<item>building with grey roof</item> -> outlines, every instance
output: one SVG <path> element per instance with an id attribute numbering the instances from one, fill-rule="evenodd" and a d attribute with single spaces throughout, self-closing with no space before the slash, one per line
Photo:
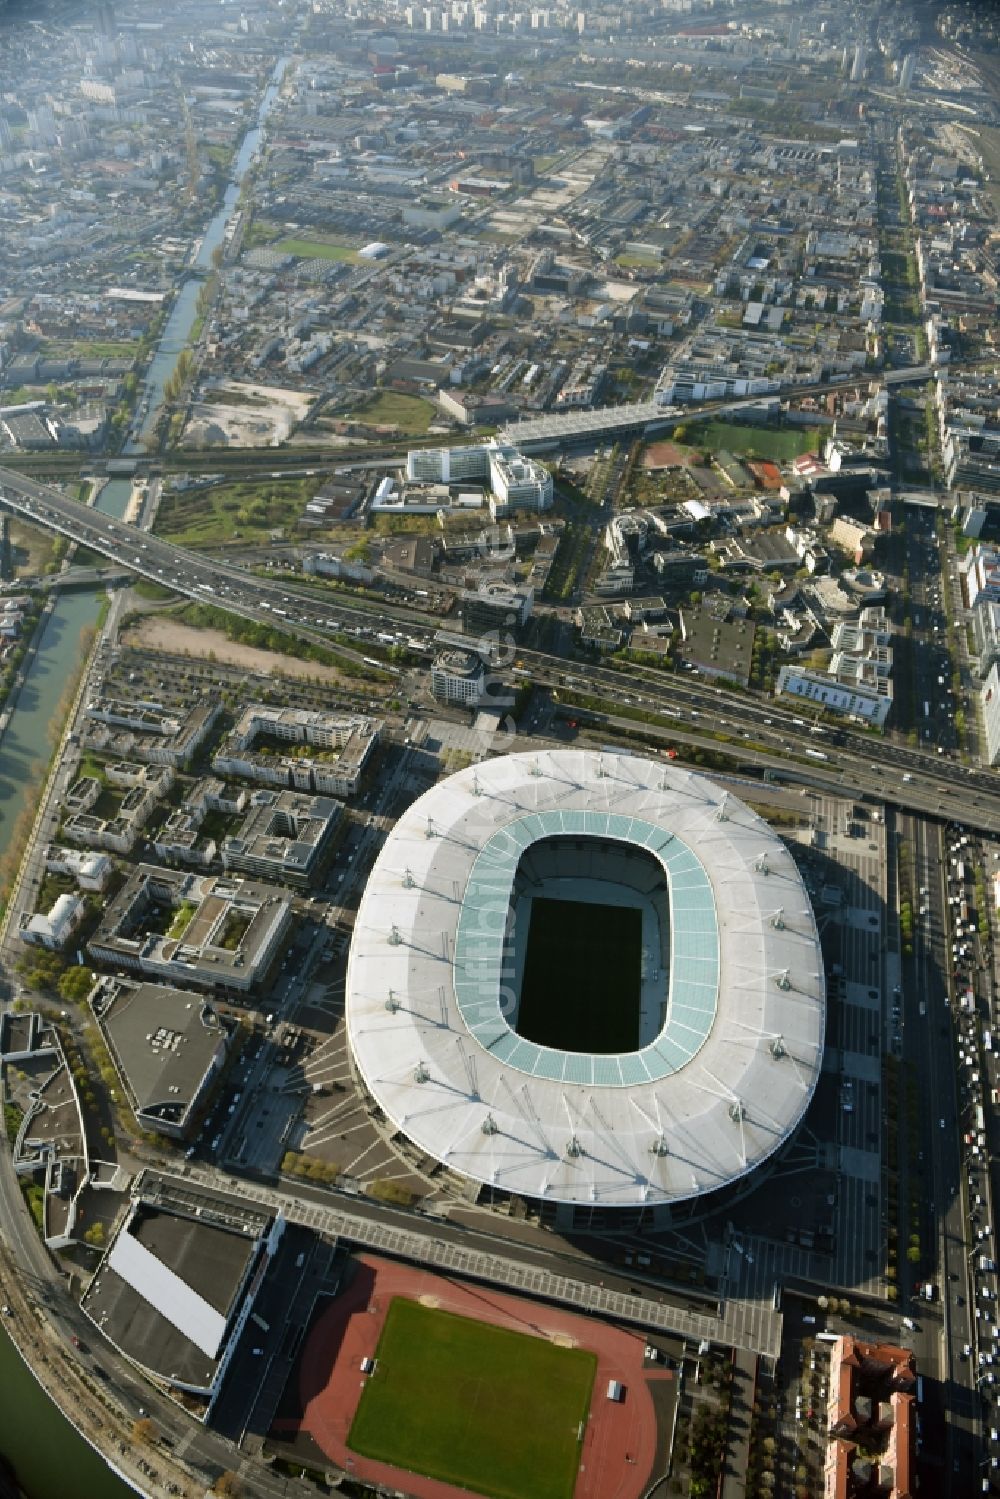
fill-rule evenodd
<path id="1" fill-rule="evenodd" d="M 678 659 L 704 675 L 725 678 L 746 687 L 750 676 L 755 627 L 749 619 L 721 617 L 703 608 L 685 608 L 680 611 L 681 642 L 677 646 Z"/>
<path id="2" fill-rule="evenodd" d="M 228 1197 L 193 1183 L 146 1172 L 133 1187 L 129 1213 L 105 1255 L 80 1305 L 101 1335 L 158 1386 L 196 1396 L 201 1416 L 206 1419 L 249 1317 L 267 1265 L 279 1248 L 285 1220 L 245 1200 Z"/>
<path id="3" fill-rule="evenodd" d="M 109 696 L 98 696 L 86 702 L 85 711 L 87 721 L 81 736 L 83 747 L 125 756 L 135 756 L 152 764 L 174 768 L 186 766 L 210 733 L 223 709 L 218 701 L 198 701 L 176 712 L 157 702 L 129 702 Z"/>
<path id="4" fill-rule="evenodd" d="M 202 995 L 162 985 L 110 978 L 101 981 L 91 996 L 91 1005 L 101 1034 L 116 1069 L 128 1104 L 141 1126 L 175 1138 L 184 1138 L 191 1131 L 194 1115 L 223 1064 L 228 1044 L 228 1031 L 211 1003 Z"/>
<path id="5" fill-rule="evenodd" d="M 87 948 L 95 961 L 161 980 L 221 992 L 251 990 L 265 975 L 276 958 L 292 920 L 290 898 L 279 888 L 240 877 L 197 874 L 140 863 L 109 905 Z"/>
<path id="6" fill-rule="evenodd" d="M 19 936 L 24 943 L 56 951 L 66 946 L 86 915 L 86 905 L 81 897 L 64 893 L 59 895 L 48 911 L 31 914 L 23 912 L 20 919 Z"/>
<path id="7" fill-rule="evenodd" d="M 432 694 L 439 702 L 458 707 L 475 707 L 485 698 L 487 687 L 487 677 L 485 663 L 477 651 L 451 647 L 435 655 L 431 671 L 431 682 Z"/>
<path id="8" fill-rule="evenodd" d="M 111 876 L 113 864 L 106 854 L 64 847 L 51 843 L 45 850 L 45 864 L 48 871 L 67 875 L 74 879 L 81 889 L 93 891 L 103 890 Z"/>
<path id="9" fill-rule="evenodd" d="M 276 791 L 261 789 L 252 794 L 248 813 L 238 832 L 222 839 L 221 852 L 224 868 L 303 885 L 312 882 L 324 863 L 343 812 L 343 805 L 333 799 L 290 790 Z"/>
<path id="10" fill-rule="evenodd" d="M 502 581 L 486 580 L 478 588 L 464 590 L 460 596 L 460 607 L 464 632 L 471 635 L 496 631 L 517 630 L 527 622 L 532 610 L 534 591 L 531 585 L 520 588 Z"/>
<path id="11" fill-rule="evenodd" d="M 264 784 L 339 796 L 355 795 L 379 740 L 382 726 L 379 720 L 357 715 L 253 704 L 247 706 L 232 732 L 212 761 L 212 768 L 221 775 L 233 775 Z M 289 745 L 289 752 L 267 746 L 268 739 Z M 308 746 L 314 753 L 301 753 Z"/>

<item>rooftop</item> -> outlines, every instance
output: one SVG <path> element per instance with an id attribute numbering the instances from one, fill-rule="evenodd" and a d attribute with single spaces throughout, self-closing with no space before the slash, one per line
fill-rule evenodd
<path id="1" fill-rule="evenodd" d="M 103 1035 L 137 1111 L 163 1119 L 167 1124 L 181 1125 L 227 1036 L 215 1010 L 202 996 L 163 985 L 109 981 L 95 999 L 94 1010 Z"/>
<path id="2" fill-rule="evenodd" d="M 370 1091 L 390 1120 L 423 1149 L 459 1173 L 533 1198 L 616 1207 L 686 1198 L 719 1188 L 764 1161 L 793 1130 L 811 1098 L 821 1063 L 825 1009 L 823 966 L 812 909 L 792 858 L 757 814 L 706 779 L 626 755 L 554 751 L 503 756 L 457 774 L 416 801 L 396 824 L 372 870 L 356 919 L 347 979 L 347 1019 L 354 1057 Z M 670 962 L 663 1024 L 649 1045 L 617 1056 L 543 1048 L 515 1034 L 502 1001 L 510 971 L 504 938 L 515 870 L 529 844 L 551 836 L 619 841 L 645 849 L 662 865 L 670 897 Z"/>

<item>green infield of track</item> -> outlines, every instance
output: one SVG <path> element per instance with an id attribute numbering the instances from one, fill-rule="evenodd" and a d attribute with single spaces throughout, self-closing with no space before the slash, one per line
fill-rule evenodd
<path id="1" fill-rule="evenodd" d="M 376 1371 L 367 1379 L 348 1437 L 348 1446 L 356 1453 L 496 1499 L 572 1499 L 579 1465 L 582 1436 L 590 1405 L 597 1358 L 588 1351 L 557 1346 L 549 1341 L 430 1308 L 404 1298 L 392 1300 L 378 1346 Z"/>

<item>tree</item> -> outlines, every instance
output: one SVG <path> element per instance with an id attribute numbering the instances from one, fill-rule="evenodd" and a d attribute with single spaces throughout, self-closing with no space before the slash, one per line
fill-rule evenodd
<path id="1" fill-rule="evenodd" d="M 148 1443 L 153 1441 L 158 1433 L 153 1421 L 147 1417 L 140 1417 L 132 1423 L 132 1435 L 137 1442 Z"/>
<path id="2" fill-rule="evenodd" d="M 238 1474 L 231 1470 L 226 1470 L 218 1476 L 211 1492 L 218 1495 L 230 1496 L 230 1499 L 236 1499 L 242 1492 Z"/>
<path id="3" fill-rule="evenodd" d="M 70 1002 L 83 1002 L 89 993 L 93 983 L 91 972 L 87 967 L 73 965 L 64 972 L 58 981 L 57 988 L 61 997 Z"/>
<path id="4" fill-rule="evenodd" d="M 85 1232 L 83 1237 L 86 1243 L 93 1247 L 98 1248 L 103 1246 L 106 1237 L 104 1225 L 100 1222 L 94 1222 Z"/>

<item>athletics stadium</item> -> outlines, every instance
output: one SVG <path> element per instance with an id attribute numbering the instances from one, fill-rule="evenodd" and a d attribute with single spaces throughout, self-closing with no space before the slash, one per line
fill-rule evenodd
<path id="1" fill-rule="evenodd" d="M 765 821 L 735 796 L 702 775 L 625 753 L 557 750 L 497 757 L 453 775 L 416 800 L 394 826 L 373 868 L 357 913 L 348 965 L 346 1013 L 353 1066 L 386 1132 L 417 1152 L 429 1172 L 444 1170 L 473 1198 L 498 1206 L 519 1199 L 562 1230 L 666 1225 L 738 1187 L 788 1143 L 812 1098 L 821 1067 L 825 1019 L 824 968 L 812 906 L 791 854 Z"/>

